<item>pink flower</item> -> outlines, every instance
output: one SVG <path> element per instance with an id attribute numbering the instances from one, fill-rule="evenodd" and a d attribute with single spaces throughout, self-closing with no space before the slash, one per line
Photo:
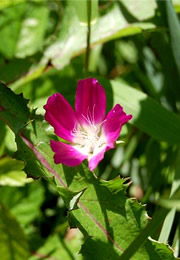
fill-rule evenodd
<path id="1" fill-rule="evenodd" d="M 131 114 L 127 116 L 122 107 L 118 104 L 105 116 L 106 104 L 106 98 L 104 89 L 94 77 L 78 81 L 75 104 L 75 112 L 63 96 L 59 92 L 48 98 L 47 104 L 43 107 L 46 111 L 45 118 L 54 128 L 55 134 L 68 142 L 68 144 L 63 142 L 51 140 L 50 144 L 52 149 L 55 153 L 54 160 L 56 164 L 61 163 L 68 166 L 78 166 L 84 159 L 88 159 L 90 171 L 93 171 L 101 160 L 102 160 L 106 151 L 113 148 L 116 140 L 119 136 L 122 126 L 132 118 Z"/>

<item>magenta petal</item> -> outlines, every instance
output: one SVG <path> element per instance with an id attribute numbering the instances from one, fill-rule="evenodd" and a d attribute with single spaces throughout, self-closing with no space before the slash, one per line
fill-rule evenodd
<path id="1" fill-rule="evenodd" d="M 109 145 L 102 149 L 100 152 L 93 156 L 92 157 L 89 161 L 89 162 L 88 166 L 91 171 L 92 171 L 96 168 L 99 163 L 104 157 L 104 153 L 110 149 L 114 148 L 114 145 L 112 144 L 110 145 Z"/>
<path id="2" fill-rule="evenodd" d="M 72 141 L 73 139 L 72 131 L 75 125 L 77 120 L 76 121 L 75 113 L 70 105 L 66 100 L 60 93 L 56 93 L 50 97 L 49 98 L 46 105 L 45 104 L 44 108 L 46 111 L 45 118 L 54 128 L 56 135 L 68 141 Z"/>
<path id="3" fill-rule="evenodd" d="M 79 80 L 77 88 L 75 105 L 75 109 L 78 120 L 81 124 L 85 124 L 92 123 L 97 124 L 103 121 L 105 115 L 106 105 L 106 98 L 104 89 L 98 82 L 95 78 L 87 78 L 89 79 Z"/>
<path id="4" fill-rule="evenodd" d="M 68 166 L 76 166 L 80 164 L 81 164 L 84 159 L 87 159 L 87 156 L 83 154 L 82 154 L 78 151 L 72 146 L 68 144 L 57 141 L 55 141 L 51 140 L 50 144 L 52 149 L 55 153 L 54 157 L 54 161 L 56 164 L 61 163 Z"/>
<path id="5" fill-rule="evenodd" d="M 122 107 L 118 104 L 111 110 L 110 110 L 105 119 L 105 121 L 102 127 L 105 134 L 107 138 L 108 143 L 112 143 L 116 141 L 120 134 L 120 133 L 122 126 L 132 118 L 132 115 L 126 115 L 126 113 L 124 112 Z"/>

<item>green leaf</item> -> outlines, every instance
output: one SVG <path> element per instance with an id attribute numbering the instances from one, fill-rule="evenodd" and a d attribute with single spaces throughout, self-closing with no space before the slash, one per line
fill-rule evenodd
<path id="1" fill-rule="evenodd" d="M 29 184 L 25 186 L 21 193 L 22 198 L 21 201 L 17 202 L 11 209 L 12 214 L 16 216 L 17 219 L 22 226 L 25 226 L 30 223 L 37 217 L 41 214 L 41 208 L 40 208 L 43 202 L 44 198 L 44 189 L 40 182 L 35 181 L 34 183 Z"/>
<path id="2" fill-rule="evenodd" d="M 9 6 L 18 4 L 26 1 L 24 0 L 12 0 L 14 1 L 10 0 L 4 0 L 0 2 L 0 10 Z"/>
<path id="3" fill-rule="evenodd" d="M 180 117 L 174 113 L 168 110 L 155 100 L 144 93 L 138 90 L 127 85 L 127 83 L 122 81 L 110 81 L 100 78 L 98 79 L 105 88 L 107 98 L 108 112 L 115 104 L 119 103 L 124 109 L 127 114 L 133 114 L 133 119 L 129 122 L 131 123 L 144 132 L 158 140 L 166 142 L 170 144 L 180 144 L 180 135 L 178 134 L 180 131 Z M 51 71 L 42 78 L 35 81 L 32 84 L 26 85 L 25 93 L 28 98 L 32 98 L 31 94 L 31 90 L 33 89 L 35 90 L 40 83 L 41 87 L 40 91 L 36 91 L 36 96 L 34 105 L 39 105 L 41 107 L 40 111 L 43 112 L 42 106 L 45 104 L 47 96 L 59 91 L 62 94 L 71 101 L 73 100 L 71 92 L 72 86 L 74 87 L 73 78 L 65 77 L 67 84 L 63 86 L 64 74 L 61 78 L 58 73 Z M 74 90 L 73 90 L 75 95 L 75 88 Z M 22 90 L 23 88 L 19 89 Z"/>
<path id="4" fill-rule="evenodd" d="M 15 95 L 9 88 L 4 85 L 0 83 L 0 119 L 1 119 L 16 133 L 27 124 L 27 123 L 30 119 L 30 113 L 27 107 L 27 105 L 28 101 L 24 99 L 22 95 Z"/>
<path id="5" fill-rule="evenodd" d="M 180 211 L 180 203 L 179 196 L 176 200 L 175 198 L 169 199 L 165 199 L 161 198 L 158 202 L 159 205 L 165 208 L 171 209 L 173 208 L 174 210 L 174 208 L 178 211 Z"/>
<path id="6" fill-rule="evenodd" d="M 74 7 L 80 22 L 84 25 L 87 25 L 88 21 L 87 12 L 88 14 L 88 2 L 89 0 L 82 1 L 80 0 L 75 1 L 69 0 L 69 3 Z M 96 22 L 98 14 L 98 0 L 90 0 L 91 2 L 91 18 L 90 16 L 91 24 L 92 24 Z"/>
<path id="7" fill-rule="evenodd" d="M 69 213 L 71 220 L 71 226 L 77 226 L 83 233 L 86 239 L 81 251 L 85 259 L 92 259 L 93 253 L 96 247 L 96 259 L 119 259 L 119 257 L 141 232 L 146 226 L 148 222 L 144 207 L 132 199 L 127 199 L 125 193 L 126 189 L 126 185 L 123 185 L 123 181 L 119 177 L 108 182 L 96 180 L 84 166 L 84 172 L 79 167 L 79 174 L 76 173 L 76 176 L 69 187 L 73 190 L 77 190 L 77 185 L 84 187 L 87 181 L 87 188 L 81 197 L 78 205 L 79 209 L 74 210 Z M 135 254 L 132 259 L 152 259 L 161 259 L 161 254 L 166 256 L 166 249 L 171 259 L 174 259 L 173 254 L 167 246 L 154 242 L 154 243 L 146 238 L 152 233 L 152 227 L 145 234 L 145 238 L 140 242 L 141 248 L 136 247 Z M 161 221 L 156 223 L 156 229 L 161 223 Z M 78 178 L 78 183 L 74 181 Z M 153 221 L 157 221 L 155 217 Z"/>
<path id="8" fill-rule="evenodd" d="M 47 26 L 48 18 L 48 10 L 46 6 L 41 5 L 37 7 L 37 6 L 32 4 L 29 8 L 27 16 L 26 16 L 21 25 L 21 29 L 19 37 L 16 48 L 15 56 L 19 58 L 24 58 L 24 57 L 32 55 L 38 51 L 42 49 L 45 31 Z"/>
<path id="9" fill-rule="evenodd" d="M 47 258 L 59 260 L 65 260 L 63 259 L 70 260 L 75 259 L 79 260 L 83 258 L 82 257 L 79 253 L 81 239 L 81 235 L 79 231 L 77 229 L 73 230 L 73 229 L 68 231 L 67 235 L 64 239 L 57 235 L 55 235 L 49 236 L 44 245 L 38 249 L 38 251 L 34 253 L 35 254 L 28 259 L 31 260 L 37 260 L 39 259 L 39 255 L 43 256 L 45 259 Z M 72 233 L 72 237 L 70 237 L 70 233 Z M 69 232 L 69 236 L 68 238 L 68 234 Z"/>
<path id="10" fill-rule="evenodd" d="M 27 179 L 26 175 L 23 170 L 24 166 L 24 163 L 20 161 L 18 161 L 9 157 L 2 157 L 4 158 L 0 159 L 0 185 L 17 186 L 21 186 L 26 185 L 24 184 L 32 181 L 31 179 Z"/>
<path id="11" fill-rule="evenodd" d="M 165 197 L 162 196 L 162 197 L 156 202 L 160 205 L 165 208 L 172 209 L 172 208 L 178 210 L 176 211 L 180 211 L 180 188 L 178 188 L 176 192 L 169 198 Z"/>
<path id="12" fill-rule="evenodd" d="M 44 198 L 44 189 L 40 181 L 34 181 L 34 182 L 27 184 L 23 187 L 1 187 L 0 192 L 0 199 L 3 204 L 8 206 L 8 207 L 13 215 L 16 216 L 17 221 L 19 222 L 22 227 L 25 227 L 33 221 L 36 217 L 40 216 L 41 212 L 40 208 L 43 202 Z"/>
<path id="13" fill-rule="evenodd" d="M 36 177 L 45 177 L 51 183 L 57 186 L 57 192 L 60 185 L 64 188 L 63 193 L 65 200 L 69 200 L 69 205 L 71 221 L 72 225 L 76 225 L 82 232 L 87 239 L 82 249 L 82 254 L 88 258 L 87 250 L 92 243 L 96 244 L 96 253 L 98 258 L 105 259 L 112 258 L 116 259 L 121 255 L 128 246 L 138 235 L 147 224 L 147 220 L 146 213 L 143 206 L 139 204 L 133 199 L 127 199 L 125 194 L 126 186 L 120 178 L 107 182 L 96 179 L 86 166 L 71 168 L 60 165 L 55 165 L 53 159 L 53 153 L 50 148 L 49 141 L 53 136 L 49 136 L 48 124 L 43 121 L 41 116 L 36 116 L 32 114 L 31 117 L 32 121 L 23 128 L 16 136 L 16 140 L 18 148 L 17 158 L 23 160 L 26 165 L 24 170 L 28 175 Z M 161 246 L 155 248 L 151 240 L 142 240 L 143 245 L 139 248 L 135 254 L 134 259 L 140 259 L 138 258 L 148 259 L 151 254 L 158 257 L 154 259 L 160 259 L 160 255 L 157 250 L 163 250 Z M 14 99 L 19 98 L 15 94 L 11 93 Z M 114 96 L 119 99 L 119 96 L 114 94 Z M 141 99 L 141 92 L 138 93 Z"/>
<path id="14" fill-rule="evenodd" d="M 152 258 L 153 260 L 156 259 L 161 259 L 165 260 L 176 259 L 173 255 L 173 250 L 166 244 L 156 242 L 158 241 L 153 241 L 152 239 L 152 244 L 154 248 L 158 255 L 158 256 L 155 257 L 157 258 L 153 258 L 153 255 Z"/>
<path id="15" fill-rule="evenodd" d="M 155 232 L 161 224 L 167 214 L 168 211 L 163 209 L 159 209 L 154 215 L 153 218 L 143 230 L 138 234 L 136 238 L 128 247 L 124 252 L 120 258 L 120 259 L 125 260 L 127 260 L 131 258 L 141 245 L 145 242 L 147 238 Z M 154 244 L 152 244 L 155 250 L 151 250 L 151 259 L 175 259 L 173 255 L 173 253 L 167 245 L 158 243 L 154 240 Z M 153 241 L 151 238 L 150 237 L 150 241 Z"/>
<path id="16" fill-rule="evenodd" d="M 173 183 L 171 189 L 170 196 L 169 200 L 168 198 L 163 198 L 162 196 L 162 202 L 160 197 L 159 204 L 161 205 L 165 207 L 165 208 L 169 208 L 171 209 L 166 218 L 163 224 L 161 232 L 159 237 L 159 241 L 162 242 L 167 242 L 169 237 L 174 220 L 176 212 L 176 208 L 177 210 L 179 206 L 179 198 L 180 180 L 180 150 L 178 150 L 178 151 L 175 164 L 175 170 Z"/>
<path id="17" fill-rule="evenodd" d="M 118 0 L 123 3 L 123 4 L 133 17 L 140 21 L 142 21 L 151 18 L 155 15 L 156 3 L 156 1 L 154 0 L 145 1 L 143 0 L 135 0 L 137 1 L 131 0 Z"/>
<path id="18" fill-rule="evenodd" d="M 4 122 L 1 120 L 0 121 L 0 141 L 1 139 L 0 146 L 0 155 L 1 157 L 4 151 L 5 145 L 5 139 L 4 141 L 6 134 L 6 130 Z"/>
<path id="19" fill-rule="evenodd" d="M 15 140 L 15 135 L 10 128 L 6 127 L 6 135 L 4 140 L 5 144 L 5 148 L 7 149 L 8 153 L 12 154 L 13 153 L 17 150 L 17 146 Z"/>
<path id="20" fill-rule="evenodd" d="M 2 13 L 0 19 L 1 30 L 0 31 L 0 36 L 1 40 L 0 45 L 0 52 L 7 58 L 11 58 L 15 56 L 21 58 L 32 55 L 41 49 L 43 45 L 44 36 L 47 25 L 48 17 L 48 8 L 41 3 L 36 3 L 33 1 L 19 1 L 19 4 L 12 5 L 2 10 Z"/>
<path id="21" fill-rule="evenodd" d="M 28 259 L 29 253 L 28 244 L 25 236 L 23 232 L 15 218 L 10 214 L 9 210 L 4 207 L 4 206 L 0 204 L 0 254 L 2 259 L 5 260 L 11 260 L 9 259 L 18 260 L 23 260 Z"/>
<path id="22" fill-rule="evenodd" d="M 8 59 L 13 57 L 15 53 L 16 49 L 16 46 L 21 28 L 21 22 L 23 18 L 25 10 L 25 3 L 21 3 L 16 5 L 8 7 L 2 10 L 2 12 L 0 18 L 0 39 L 1 37 L 0 46 L 0 52 Z"/>
<path id="23" fill-rule="evenodd" d="M 63 68 L 69 62 L 72 57 L 76 56 L 84 51 L 86 47 L 86 41 L 87 27 L 80 25 L 80 23 L 74 8 L 72 6 L 68 6 L 62 23 L 62 27 L 57 41 L 48 48 L 45 53 L 45 59 L 48 60 L 50 59 L 53 65 L 59 69 Z M 91 45 L 94 46 L 95 44 L 102 43 L 106 42 L 110 40 L 134 34 L 141 33 L 143 30 L 155 28 L 155 25 L 151 23 L 130 23 L 123 15 L 123 13 L 117 4 L 114 4 L 110 10 L 107 14 L 99 18 L 96 23 L 91 26 Z"/>
<path id="24" fill-rule="evenodd" d="M 176 209 L 174 208 L 170 210 L 165 219 L 162 227 L 160 235 L 158 241 L 162 243 L 167 243 L 172 227 L 176 211 Z"/>
<path id="25" fill-rule="evenodd" d="M 122 106 L 127 114 L 132 114 L 133 118 L 130 122 L 140 129 L 144 132 L 158 140 L 166 142 L 170 144 L 180 144 L 180 135 L 178 134 L 180 131 L 180 117 L 174 113 L 169 111 L 152 98 L 147 96 L 146 94 L 129 86 L 121 81 L 111 81 L 110 84 L 106 81 L 100 79 L 101 84 L 106 87 L 107 91 L 108 103 L 112 106 L 118 103 Z"/>
<path id="26" fill-rule="evenodd" d="M 179 13 L 180 11 L 180 0 L 172 0 L 174 7 L 176 12 Z"/>
<path id="27" fill-rule="evenodd" d="M 43 118 L 39 116 L 36 117 L 34 117 L 34 121 L 32 123 L 28 124 L 26 128 L 22 130 L 23 135 L 16 135 L 16 141 L 18 149 L 16 154 L 16 158 L 25 161 L 25 166 L 24 170 L 28 175 L 28 176 L 36 178 L 41 177 L 51 177 L 53 183 L 52 176 L 60 177 L 59 172 L 63 171 L 60 165 L 55 166 L 53 158 L 53 153 L 50 147 L 50 139 L 47 135 L 46 131 L 48 131 L 49 125 L 45 122 L 43 122 Z"/>
<path id="28" fill-rule="evenodd" d="M 7 84 L 8 83 L 16 80 L 22 76 L 29 71 L 31 64 L 30 60 L 26 59 L 13 59 L 8 62 L 9 63 L 3 64 L 0 68 L 1 81 Z"/>
<path id="29" fill-rule="evenodd" d="M 78 208 L 77 203 L 78 205 L 79 200 L 83 193 L 84 193 L 85 189 L 79 192 L 74 192 L 69 190 L 69 189 L 62 187 L 58 187 L 58 190 L 60 194 L 65 202 L 67 207 L 70 211 Z"/>
<path id="30" fill-rule="evenodd" d="M 157 4 L 160 6 L 160 9 L 166 20 L 169 31 L 170 42 L 174 56 L 174 57 L 178 70 L 180 76 L 180 24 L 178 18 L 176 14 L 171 0 L 167 0 L 169 1 L 161 1 Z"/>

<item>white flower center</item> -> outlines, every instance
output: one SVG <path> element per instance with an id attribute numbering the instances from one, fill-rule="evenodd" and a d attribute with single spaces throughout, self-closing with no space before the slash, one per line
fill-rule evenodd
<path id="1" fill-rule="evenodd" d="M 98 153 L 103 149 L 104 149 L 107 143 L 106 137 L 104 133 L 103 134 L 102 124 L 96 125 L 92 123 L 91 124 L 83 125 L 84 126 L 79 125 L 73 130 L 74 140 L 73 139 L 74 146 L 77 150 L 83 154 L 87 155 L 89 160 L 93 155 L 99 154 Z"/>

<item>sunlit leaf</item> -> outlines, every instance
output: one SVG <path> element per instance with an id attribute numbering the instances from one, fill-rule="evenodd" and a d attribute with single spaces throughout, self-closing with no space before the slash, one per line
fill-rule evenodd
<path id="1" fill-rule="evenodd" d="M 29 253 L 28 244 L 25 236 L 23 232 L 15 218 L 10 214 L 9 210 L 0 204 L 0 254 L 2 259 L 5 260 L 13 259 L 14 260 L 21 260 L 28 259 Z"/>
<path id="2" fill-rule="evenodd" d="M 137 1 L 131 0 L 118 0 L 123 3 L 123 4 L 133 17 L 141 21 L 151 18 L 155 15 L 156 3 L 156 1 L 154 0 L 145 1 L 143 0 L 135 0 Z"/>
<path id="3" fill-rule="evenodd" d="M 64 18 L 61 31 L 58 38 L 56 42 L 49 47 L 44 54 L 46 59 L 50 59 L 55 67 L 60 69 L 69 63 L 70 59 L 78 54 L 82 53 L 85 49 L 86 45 L 86 41 L 87 27 L 81 25 L 77 16 L 75 12 L 75 9 L 68 5 Z M 118 5 L 114 4 L 109 12 L 105 15 L 99 18 L 97 22 L 91 26 L 91 44 L 92 46 L 96 44 L 106 42 L 110 40 L 122 37 L 139 33 L 143 30 L 155 28 L 155 25 L 151 23 L 132 23 L 128 22 L 124 16 Z"/>
<path id="4" fill-rule="evenodd" d="M 112 94 L 111 92 L 111 88 L 108 88 L 108 83 L 106 88 L 109 89 L 109 103 L 113 103 L 114 105 L 118 103 L 122 105 L 126 113 L 134 115 L 131 121 L 134 125 L 146 133 L 158 140 L 165 141 L 171 144 L 180 144 L 180 137 L 178 133 L 180 132 L 180 117 L 174 113 L 171 112 L 166 109 L 156 101 L 140 91 L 135 89 L 120 81 L 111 81 L 110 84 L 112 88 Z M 106 84 L 105 80 L 101 83 L 105 85 Z"/>
<path id="5" fill-rule="evenodd" d="M 12 5 L 15 5 L 26 1 L 24 0 L 4 0 L 0 2 L 0 9 L 2 9 Z"/>
<path id="6" fill-rule="evenodd" d="M 1 26 L 0 33 L 0 39 L 1 37 L 0 46 L 0 52 L 7 58 L 12 58 L 14 55 L 16 50 L 16 46 L 21 28 L 21 22 L 23 18 L 25 10 L 25 3 L 21 3 L 16 5 L 11 7 L 11 6 L 6 8 L 2 10 L 2 13 L 0 17 L 0 28 Z M 2 0 L 1 3 L 3 2 Z"/>
<path id="7" fill-rule="evenodd" d="M 75 1 L 69 0 L 69 3 L 74 7 L 80 22 L 85 25 L 87 25 L 88 21 L 88 2 L 89 0 L 82 1 L 80 0 Z M 90 11 L 91 16 L 90 18 L 91 24 L 95 23 L 98 17 L 98 0 L 92 0 L 90 6 L 91 10 Z"/>
<path id="8" fill-rule="evenodd" d="M 63 260 L 65 259 L 70 260 L 75 259 L 79 260 L 83 258 L 82 257 L 79 253 L 80 247 L 81 236 L 80 232 L 76 229 L 74 229 L 68 231 L 66 236 L 65 239 L 63 239 L 57 235 L 50 236 L 46 241 L 44 245 L 36 252 L 33 253 L 35 254 L 28 259 L 31 260 L 37 260 L 39 255 L 46 257 L 47 257 L 58 260 Z"/>
<path id="9" fill-rule="evenodd" d="M 47 7 L 43 6 L 39 6 L 38 9 L 36 5 L 33 6 L 33 5 L 28 8 L 30 9 L 28 13 L 28 14 L 22 22 L 21 27 L 21 29 L 16 48 L 15 56 L 21 58 L 25 58 L 23 57 L 29 56 L 42 49 L 43 42 L 45 31 L 47 26 L 48 18 L 48 11 Z"/>
<path id="10" fill-rule="evenodd" d="M 17 186 L 23 186 L 24 184 L 33 181 L 29 178 L 28 180 L 27 177 L 23 170 L 24 166 L 23 162 L 19 161 L 16 160 L 8 157 L 3 157 L 5 158 L 0 159 L 0 185 Z"/>
<path id="11" fill-rule="evenodd" d="M 1 40 L 0 45 L 0 52 L 7 58 L 11 58 L 15 56 L 21 58 L 32 55 L 38 51 L 42 48 L 44 36 L 47 24 L 48 14 L 48 10 L 46 6 L 40 5 L 38 7 L 34 1 L 20 1 L 16 1 L 13 5 L 9 5 L 3 9 L 0 19 L 0 24 L 1 28 L 0 33 Z"/>

